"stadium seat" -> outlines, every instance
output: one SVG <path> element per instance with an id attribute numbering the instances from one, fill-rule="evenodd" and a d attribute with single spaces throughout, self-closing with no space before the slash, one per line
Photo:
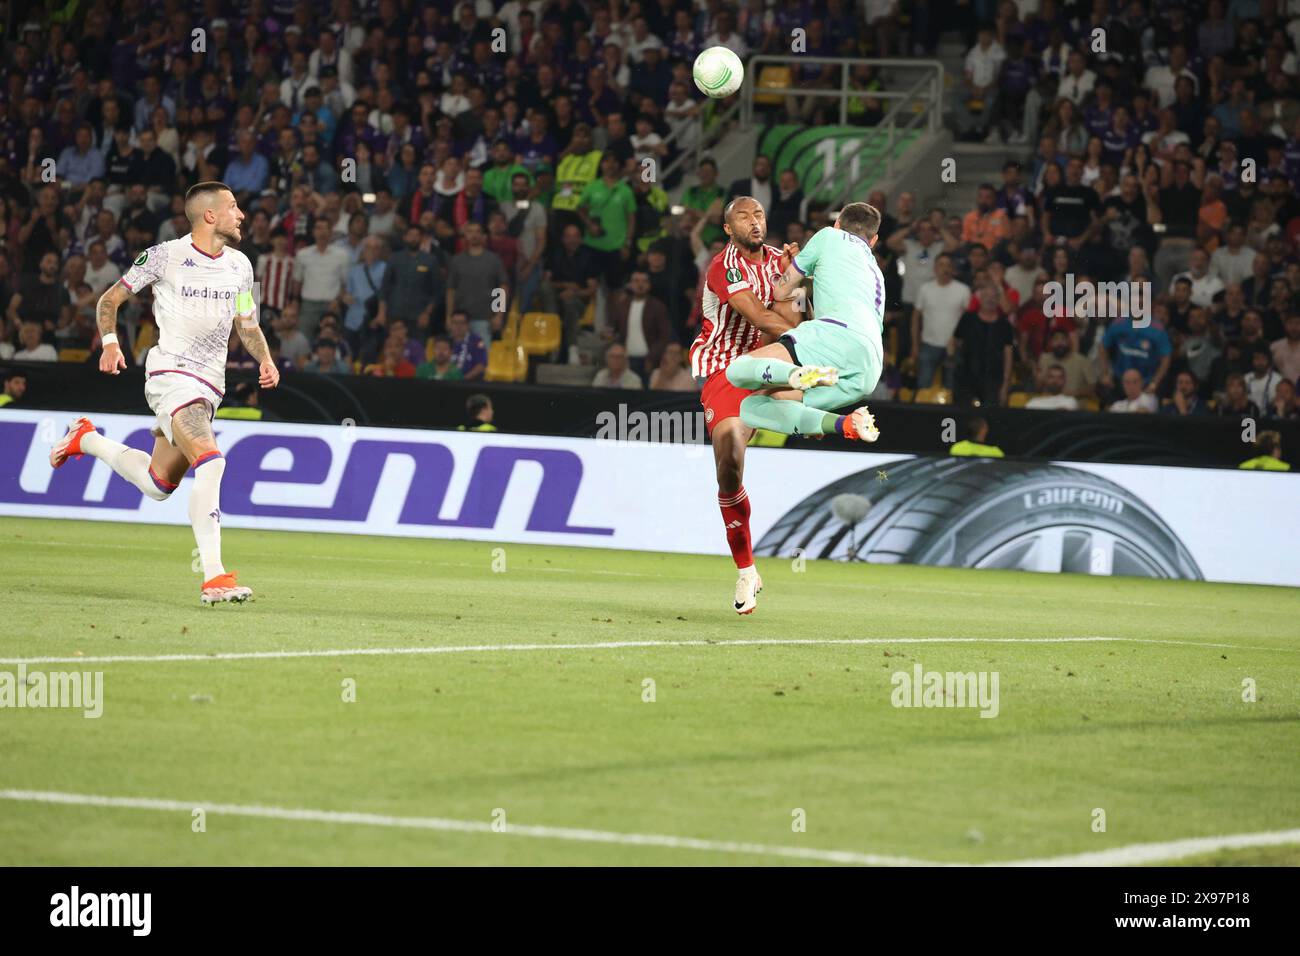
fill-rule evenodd
<path id="1" fill-rule="evenodd" d="M 1024 408 L 1031 396 L 1028 392 L 1014 392 L 1009 395 L 1008 407 L 1013 408 Z"/>
<path id="2" fill-rule="evenodd" d="M 785 66 L 767 65 L 761 69 L 755 85 L 756 90 L 789 88 L 793 86 L 793 75 L 791 69 Z M 758 105 L 779 106 L 783 104 L 784 100 L 782 94 L 755 92 L 753 102 Z"/>
<path id="3" fill-rule="evenodd" d="M 519 335 L 519 345 L 530 355 L 544 355 L 555 351 L 560 348 L 562 337 L 562 325 L 561 318 L 557 313 L 539 312 L 531 312 L 521 316 Z"/>
<path id="4" fill-rule="evenodd" d="M 512 382 L 525 380 L 527 376 L 528 358 L 521 346 L 510 344 L 504 341 L 493 341 L 489 347 L 488 362 L 485 373 L 486 380 Z"/>
<path id="5" fill-rule="evenodd" d="M 952 404 L 952 395 L 950 391 L 944 388 L 929 387 L 920 389 L 915 393 L 915 401 L 919 403 L 934 404 Z"/>
<path id="6" fill-rule="evenodd" d="M 1100 401 L 1094 397 L 1079 398 L 1080 409 L 1095 412 L 1100 411 Z"/>
<path id="7" fill-rule="evenodd" d="M 540 362 L 535 366 L 534 381 L 537 385 L 560 386 L 570 388 L 582 388 L 590 386 L 597 371 L 596 366 L 586 365 L 572 365 L 561 363 Z"/>
<path id="8" fill-rule="evenodd" d="M 58 350 L 58 361 L 63 362 L 86 362 L 90 355 L 90 350 L 78 348 L 63 348 Z"/>
<path id="9" fill-rule="evenodd" d="M 150 322 L 145 322 L 140 325 L 133 349 L 133 354 L 137 363 L 142 363 L 146 352 L 157 343 L 157 326 Z"/>
<path id="10" fill-rule="evenodd" d="M 581 328 L 594 328 L 595 322 L 595 298 L 593 297 L 589 302 L 581 317 L 579 324 Z"/>
<path id="11" fill-rule="evenodd" d="M 521 317 L 518 311 L 512 307 L 511 311 L 508 312 L 501 333 L 500 340 L 509 344 L 517 344 L 520 336 L 520 331 Z"/>
<path id="12" fill-rule="evenodd" d="M 914 400 L 914 390 L 906 387 L 901 387 L 898 392 L 897 399 L 902 402 L 910 402 Z"/>

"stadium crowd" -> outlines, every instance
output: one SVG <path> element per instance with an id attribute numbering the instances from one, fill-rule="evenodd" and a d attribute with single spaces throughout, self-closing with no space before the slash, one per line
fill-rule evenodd
<path id="1" fill-rule="evenodd" d="M 1300 368 L 1300 70 L 1300 4 L 1264 0 L 1073 5 L 1000 2 L 995 19 L 980 25 L 966 57 L 956 122 L 963 139 L 1034 148 L 1030 162 L 1007 161 L 1000 181 L 980 185 L 976 207 L 960 218 L 916 209 L 914 196 L 900 196 L 887 246 L 903 265 L 899 326 L 922 387 L 938 372 L 959 401 L 1006 405 L 1020 387 L 1019 402 L 1038 408 L 1104 407 L 1115 412 L 1245 415 L 1283 420 L 1297 418 L 1295 394 Z M 1099 293 L 1091 305 L 1073 294 L 1084 287 Z"/>
<path id="2" fill-rule="evenodd" d="M 800 241 L 828 222 L 826 205 L 808 201 L 794 172 L 756 156 L 750 177 L 723 183 L 712 159 L 649 182 L 639 174 L 649 160 L 665 171 L 691 151 L 718 115 L 691 83 L 690 61 L 705 46 L 788 54 L 791 29 L 806 28 L 809 55 L 933 55 L 942 29 L 961 28 L 971 45 L 952 111 L 960 136 L 1023 152 L 963 215 L 925 207 L 913 194 L 868 197 L 886 212 L 877 249 L 888 280 L 890 362 L 876 397 L 927 396 L 941 382 L 961 402 L 1197 414 L 1216 411 L 1295 419 L 1300 360 L 1300 70 L 1300 0 L 1062 3 L 1055 0 L 744 2 L 521 0 L 489 2 L 223 0 L 31 5 L 5 38 L 0 80 L 0 360 L 51 361 L 96 350 L 95 303 L 142 249 L 186 233 L 183 190 L 201 180 L 228 182 L 248 215 L 240 248 L 254 261 L 267 337 L 285 372 L 479 380 L 512 315 L 538 310 L 559 316 L 560 343 L 546 359 L 591 373 L 576 379 L 603 387 L 695 390 L 684 353 L 699 327 L 700 275 L 723 241 L 722 206 L 734 194 L 756 195 L 768 210 L 769 242 Z M 1049 304 L 1046 282 L 1151 282 L 1150 324 Z M 138 362 L 153 338 L 147 292 L 122 310 L 119 335 Z M 817 99 L 807 98 L 767 115 L 821 122 Z M 798 85 L 830 87 L 830 68 L 801 67 Z M 255 365 L 232 334 L 231 368 Z M 851 121 L 869 125 L 880 113 L 850 108 Z M 870 90 L 870 70 L 852 80 Z"/>

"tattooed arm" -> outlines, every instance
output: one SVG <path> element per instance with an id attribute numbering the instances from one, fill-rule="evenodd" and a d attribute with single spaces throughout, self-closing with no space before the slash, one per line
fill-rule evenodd
<path id="1" fill-rule="evenodd" d="M 278 384 L 280 377 L 279 369 L 271 357 L 269 346 L 254 313 L 243 316 L 235 316 L 235 326 L 243 346 L 259 365 L 259 385 L 264 388 L 275 388 Z"/>
<path id="2" fill-rule="evenodd" d="M 131 292 L 120 281 L 110 286 L 99 299 L 96 309 L 96 323 L 101 340 L 116 334 L 118 309 L 129 299 Z M 126 364 L 120 344 L 110 339 L 104 345 L 99 362 L 99 367 L 102 372 L 115 375 L 125 368 Z"/>

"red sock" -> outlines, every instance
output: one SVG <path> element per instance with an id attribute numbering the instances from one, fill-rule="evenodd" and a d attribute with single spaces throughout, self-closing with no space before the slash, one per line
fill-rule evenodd
<path id="1" fill-rule="evenodd" d="M 734 495 L 718 495 L 718 501 L 725 525 L 727 541 L 737 568 L 751 567 L 753 563 L 752 545 L 749 525 L 750 503 L 743 485 Z"/>

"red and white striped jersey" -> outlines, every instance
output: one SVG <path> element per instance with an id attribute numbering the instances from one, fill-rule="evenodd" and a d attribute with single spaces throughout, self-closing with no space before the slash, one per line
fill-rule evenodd
<path id="1" fill-rule="evenodd" d="M 752 263 L 734 243 L 730 243 L 710 262 L 701 296 L 702 329 L 690 349 L 692 372 L 696 377 L 707 377 L 726 368 L 733 359 L 758 347 L 762 340 L 762 332 L 731 307 L 729 301 L 733 294 L 743 291 L 751 291 L 763 306 L 770 308 L 773 303 L 773 288 L 780 278 L 779 265 L 781 250 L 764 244 L 762 263 Z"/>
<path id="2" fill-rule="evenodd" d="M 262 306 L 281 311 L 289 301 L 295 260 L 290 256 L 279 257 L 269 253 L 259 257 L 257 265 L 257 279 L 260 284 Z"/>

